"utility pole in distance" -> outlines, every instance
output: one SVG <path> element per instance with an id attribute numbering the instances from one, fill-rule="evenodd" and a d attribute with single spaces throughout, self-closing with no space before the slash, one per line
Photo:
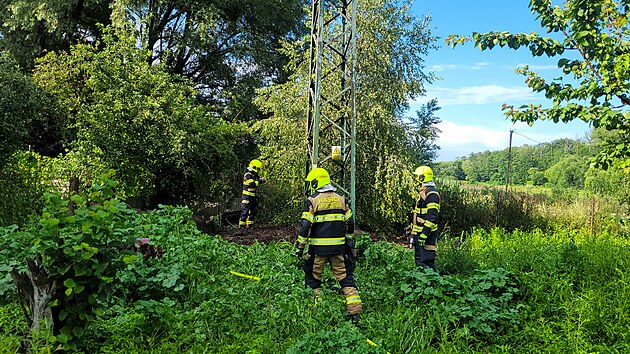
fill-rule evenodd
<path id="1" fill-rule="evenodd" d="M 508 190 L 509 183 L 510 179 L 511 161 L 511 154 L 512 138 L 514 130 L 510 130 L 509 142 L 508 157 L 508 164 L 506 174 L 506 193 Z"/>

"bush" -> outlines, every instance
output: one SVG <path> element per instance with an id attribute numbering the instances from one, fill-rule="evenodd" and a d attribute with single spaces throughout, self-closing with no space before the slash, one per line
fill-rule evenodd
<path id="1" fill-rule="evenodd" d="M 455 181 L 438 181 L 441 197 L 440 226 L 449 233 L 457 235 L 476 227 L 488 229 L 495 227 L 500 227 L 510 230 L 520 229 L 527 230 L 543 227 L 546 220 L 537 214 L 534 206 L 540 202 L 540 198 L 518 193 L 508 193 L 496 187 L 464 186 L 460 183 Z"/>
<path id="2" fill-rule="evenodd" d="M 0 167 L 0 204 L 0 226 L 13 224 L 22 225 L 26 224 L 30 217 L 40 213 L 44 203 L 44 185 L 42 185 L 39 158 L 37 154 L 29 152 L 17 152 L 11 156 L 7 162 Z"/>

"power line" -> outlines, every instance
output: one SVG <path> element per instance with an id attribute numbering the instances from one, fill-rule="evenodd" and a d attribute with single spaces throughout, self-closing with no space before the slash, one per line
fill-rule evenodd
<path id="1" fill-rule="evenodd" d="M 535 142 L 539 144 L 543 144 L 543 143 L 528 137 L 515 131 L 512 131 L 516 134 L 530 140 Z"/>

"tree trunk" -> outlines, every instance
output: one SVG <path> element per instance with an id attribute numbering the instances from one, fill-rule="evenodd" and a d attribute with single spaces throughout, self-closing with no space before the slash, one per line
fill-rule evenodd
<path id="1" fill-rule="evenodd" d="M 52 312 L 49 304 L 56 294 L 57 288 L 56 282 L 50 279 L 47 273 L 38 263 L 31 259 L 27 259 L 28 269 L 28 273 L 20 273 L 15 269 L 11 272 L 11 276 L 16 285 L 17 289 L 20 306 L 32 333 L 37 332 L 52 333 L 53 329 L 53 321 Z M 25 348 L 28 353 L 30 348 Z"/>

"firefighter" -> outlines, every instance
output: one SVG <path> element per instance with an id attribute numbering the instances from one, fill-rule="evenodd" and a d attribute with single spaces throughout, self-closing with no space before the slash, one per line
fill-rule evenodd
<path id="1" fill-rule="evenodd" d="M 265 182 L 265 178 L 259 176 L 264 164 L 259 160 L 255 159 L 250 162 L 246 172 L 243 178 L 243 186 L 241 208 L 241 213 L 239 223 L 239 228 L 249 228 L 254 224 L 254 220 L 256 213 L 258 201 L 257 189 L 260 184 Z"/>
<path id="2" fill-rule="evenodd" d="M 436 243 L 438 236 L 438 223 L 440 208 L 440 196 L 433 179 L 434 177 L 432 169 L 427 166 L 419 166 L 414 172 L 416 179 L 416 183 L 419 188 L 419 196 L 410 215 L 410 225 L 407 229 L 410 237 L 410 247 L 415 247 L 415 262 L 418 267 L 429 267 L 436 271 L 435 261 L 437 248 Z"/>
<path id="3" fill-rule="evenodd" d="M 296 243 L 296 256 L 303 261 L 302 268 L 305 273 L 305 284 L 316 291 L 318 298 L 321 293 L 322 274 L 326 263 L 330 263 L 333 274 L 341 287 L 344 295 L 349 318 L 356 323 L 362 311 L 362 303 L 354 279 L 354 261 L 356 256 L 353 237 L 354 229 L 354 220 L 352 212 L 344 196 L 338 194 L 332 185 L 328 172 L 322 168 L 315 168 L 309 172 L 306 178 L 311 194 L 306 200 L 301 219 L 302 225 Z M 303 259 L 304 249 L 308 244 L 308 252 L 304 261 Z"/>

